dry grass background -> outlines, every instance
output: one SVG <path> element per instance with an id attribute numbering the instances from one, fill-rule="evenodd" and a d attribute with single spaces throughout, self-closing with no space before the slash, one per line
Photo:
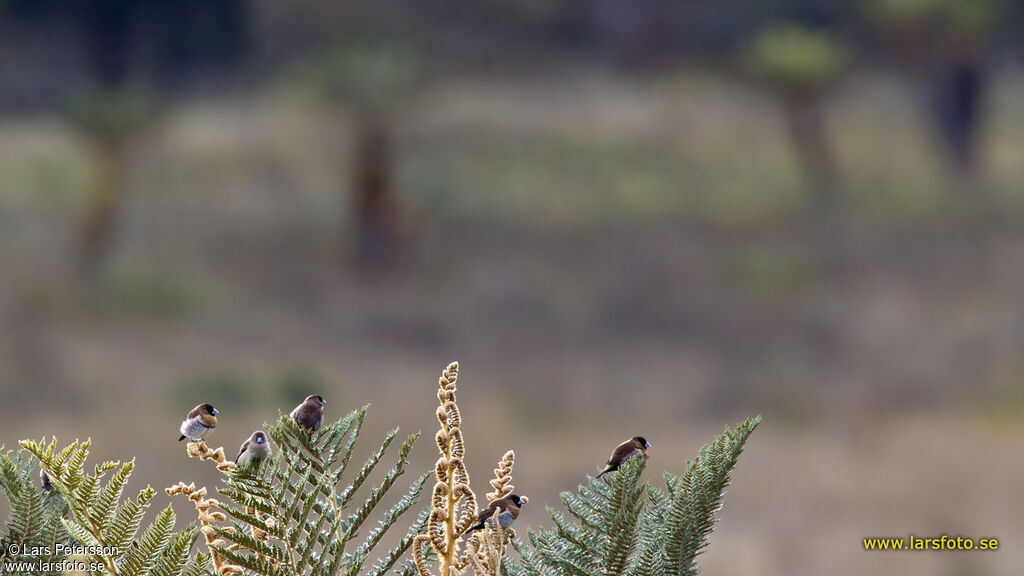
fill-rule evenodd
<path id="1" fill-rule="evenodd" d="M 654 443 L 648 474 L 658 483 L 661 469 L 676 470 L 723 426 L 760 412 L 766 418 L 741 458 L 718 530 L 703 561 L 704 574 L 813 574 L 1010 575 L 1022 564 L 1023 464 L 1024 237 L 1021 233 L 1024 81 L 1013 69 L 1000 76 L 985 136 L 985 177 L 1003 217 L 980 226 L 967 224 L 916 113 L 895 79 L 876 74 L 858 79 L 829 109 L 850 202 L 851 244 L 840 254 L 825 252 L 798 216 L 806 200 L 771 102 L 709 71 L 691 70 L 669 78 L 628 81 L 595 73 L 559 78 L 451 83 L 425 92 L 399 110 L 399 184 L 409 245 L 391 269 L 360 272 L 342 263 L 345 127 L 304 95 L 282 87 L 228 98 L 181 103 L 138 147 L 109 272 L 87 287 L 70 270 L 68 247 L 88 168 L 80 143 L 59 121 L 48 117 L 4 118 L 0 133 L 0 442 L 10 447 L 24 437 L 93 438 L 96 460 L 137 457 L 133 488 L 170 486 L 179 480 L 215 485 L 213 467 L 186 458 L 176 430 L 183 414 L 199 401 L 212 401 L 223 413 L 211 443 L 233 451 L 254 429 L 314 390 L 328 398 L 328 418 L 372 402 L 360 453 L 364 454 L 392 426 L 432 433 L 435 380 L 447 361 L 457 359 L 470 473 L 479 491 L 505 449 L 517 451 L 515 486 L 532 499 L 518 523 L 546 526 L 544 506 L 597 470 L 613 445 L 632 434 L 644 434 Z M 886 553 L 862 551 L 861 537 L 909 534 L 1001 538 L 997 553 Z M 428 438 L 414 452 L 415 469 L 430 467 L 436 455 Z M 193 519 L 187 505 L 176 506 L 180 523 Z"/>

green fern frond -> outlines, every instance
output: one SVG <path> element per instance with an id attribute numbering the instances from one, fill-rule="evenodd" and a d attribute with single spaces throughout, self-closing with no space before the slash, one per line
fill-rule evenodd
<path id="1" fill-rule="evenodd" d="M 55 526 L 42 533 L 59 538 L 62 533 L 67 535 L 68 543 L 74 542 L 88 548 L 86 555 L 90 563 L 100 563 L 108 576 L 181 576 L 197 569 L 188 557 L 188 552 L 196 538 L 197 530 L 193 525 L 178 533 L 173 531 L 175 517 L 170 505 L 161 512 L 139 537 L 139 531 L 142 519 L 155 493 L 148 485 L 133 499 L 122 501 L 123 491 L 134 468 L 134 460 L 123 463 L 106 461 L 94 467 L 91 474 L 84 472 L 91 442 L 75 442 L 57 451 L 55 438 L 49 442 L 26 440 L 21 441 L 22 448 L 33 455 L 49 477 L 54 490 L 67 505 L 58 520 L 61 532 Z"/>
<path id="2" fill-rule="evenodd" d="M 581 485 L 576 492 L 562 492 L 562 499 L 567 515 L 553 509 L 548 509 L 554 525 L 551 529 L 529 530 L 527 541 L 513 541 L 520 560 L 502 567 L 511 576 L 592 576 L 596 574 L 636 576 L 694 576 L 698 573 L 695 558 L 706 547 L 732 471 L 747 439 L 760 422 L 759 417 L 742 422 L 734 431 L 728 429 L 700 451 L 698 457 L 689 461 L 681 477 L 666 473 L 664 491 L 640 480 L 647 458 L 631 458 L 615 472 Z"/>
<path id="3" fill-rule="evenodd" d="M 134 499 L 130 499 L 121 504 L 118 510 L 116 519 L 107 524 L 108 528 L 105 533 L 106 540 L 114 547 L 121 549 L 129 545 L 132 537 L 136 534 L 141 524 L 142 519 L 155 492 L 151 487 L 147 487 Z"/>
<path id="4" fill-rule="evenodd" d="M 645 458 L 633 458 L 622 465 L 616 473 L 599 480 L 590 478 L 588 484 L 579 486 L 577 493 L 562 492 L 562 502 L 572 519 L 549 507 L 548 511 L 554 523 L 554 528 L 528 533 L 529 543 L 515 542 L 515 546 L 521 557 L 521 565 L 507 568 L 511 573 L 535 575 L 562 574 L 582 576 L 623 574 L 637 538 L 636 528 L 644 505 L 645 484 L 639 480 L 647 462 Z"/>
<path id="5" fill-rule="evenodd" d="M 191 525 L 184 530 L 178 533 L 166 547 L 157 560 L 151 572 L 151 576 L 185 576 L 182 568 L 189 559 L 188 555 L 198 536 L 198 530 L 195 525 Z"/>
<path id="6" fill-rule="evenodd" d="M 149 526 L 136 546 L 130 546 L 128 554 L 124 556 L 120 564 L 120 569 L 119 573 L 123 576 L 138 576 L 150 573 L 159 556 L 164 550 L 171 540 L 175 517 L 172 507 L 168 506 L 159 514 L 154 522 Z"/>
<path id="7" fill-rule="evenodd" d="M 230 529 L 221 527 L 215 529 L 216 536 L 226 544 L 215 548 L 228 562 L 240 566 L 250 574 L 264 576 L 290 575 L 329 576 L 358 574 L 384 536 L 417 502 L 427 475 L 417 477 L 399 500 L 380 513 L 376 511 L 406 469 L 411 448 L 420 435 L 414 434 L 406 438 L 390 468 L 379 481 L 369 486 L 369 479 L 380 465 L 398 433 L 397 429 L 390 431 L 342 490 L 338 489 L 348 467 L 367 412 L 364 406 L 311 435 L 282 414 L 274 425 L 264 427 L 278 448 L 259 469 L 230 472 L 226 486 L 217 490 L 225 499 L 220 506 L 236 525 Z M 404 539 L 376 562 L 374 570 L 392 568 L 406 552 L 425 521 L 425 516 L 416 521 Z M 357 543 L 356 538 L 368 519 L 379 516 L 377 524 Z"/>
<path id="8" fill-rule="evenodd" d="M 408 492 L 385 512 L 377 525 L 371 530 L 366 539 L 356 550 L 352 556 L 360 560 L 352 565 L 348 573 L 357 574 L 367 558 L 369 553 L 380 541 L 389 529 L 394 525 L 396 520 L 416 504 L 425 482 L 431 473 L 426 472 L 414 481 Z M 388 557 L 394 556 L 396 560 L 406 551 L 411 544 L 413 538 L 421 529 L 414 533 L 407 534 L 400 545 L 388 552 Z M 360 514 L 365 518 L 379 502 L 386 489 L 379 490 L 368 499 L 360 510 Z M 389 488 L 393 481 L 386 480 L 377 488 L 383 488 L 386 483 Z M 426 516 L 423 520 L 424 526 Z"/>
<path id="9" fill-rule="evenodd" d="M 725 489 L 730 482 L 730 473 L 734 467 L 748 437 L 762 420 L 759 416 L 745 421 L 732 430 L 728 428 L 709 445 L 702 447 L 697 458 L 688 461 L 685 472 L 678 478 L 666 476 L 666 482 L 670 491 L 670 501 L 657 511 L 665 526 L 662 554 L 669 567 L 669 574 L 681 576 L 694 576 L 699 573 L 695 559 L 708 545 L 708 537 L 714 528 L 716 519 L 715 514 L 722 508 Z"/>
<path id="10" fill-rule="evenodd" d="M 400 558 L 411 548 L 415 536 L 424 531 L 429 513 L 428 509 L 424 510 L 418 516 L 399 543 L 390 550 L 387 555 L 381 558 L 366 575 L 369 576 L 382 576 L 394 567 Z M 428 471 L 421 476 L 417 481 L 421 488 L 425 481 L 432 474 Z M 407 565 L 399 570 L 404 575 L 405 568 L 411 566 L 415 574 L 415 564 L 410 560 Z M 418 495 L 410 497 L 411 492 L 401 499 L 414 501 Z"/>
<path id="11" fill-rule="evenodd" d="M 32 462 L 23 451 L 13 452 L 0 447 L 0 491 L 8 502 L 9 514 L 5 529 L 0 538 L 4 545 L 0 549 L 0 562 L 23 562 L 33 566 L 53 565 L 65 558 L 64 550 L 74 542 L 64 528 L 61 520 L 69 508 L 61 497 L 53 491 L 43 492 L 36 482 L 36 470 Z M 38 574 L 57 574 L 58 572 L 39 569 Z M 11 545 L 16 545 L 18 552 L 12 553 Z"/>
<path id="12" fill-rule="evenodd" d="M 206 553 L 200 552 L 189 558 L 179 576 L 217 576 L 210 570 L 211 560 L 210 555 Z"/>

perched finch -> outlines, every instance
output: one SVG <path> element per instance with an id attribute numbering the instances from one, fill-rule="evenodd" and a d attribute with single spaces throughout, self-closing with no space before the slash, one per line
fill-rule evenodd
<path id="1" fill-rule="evenodd" d="M 610 456 L 604 469 L 595 478 L 599 478 L 605 474 L 617 470 L 623 462 L 635 455 L 640 454 L 647 456 L 647 450 L 651 446 L 644 437 L 636 436 L 619 445 L 615 448 Z"/>

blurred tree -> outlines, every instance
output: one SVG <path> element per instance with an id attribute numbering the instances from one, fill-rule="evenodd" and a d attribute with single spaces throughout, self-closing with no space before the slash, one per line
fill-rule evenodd
<path id="1" fill-rule="evenodd" d="M 382 263 L 392 256 L 399 237 L 398 204 L 394 193 L 393 172 L 394 143 L 393 138 L 394 107 L 398 97 L 410 90 L 416 77 L 417 63 L 411 51 L 397 42 L 374 41 L 337 44 L 326 50 L 317 61 L 317 83 L 328 99 L 347 111 L 354 122 L 350 171 L 350 184 L 355 232 L 354 258 L 358 264 Z"/>
<path id="2" fill-rule="evenodd" d="M 242 51 L 246 10 L 241 0 L 182 0 L 172 3 L 155 0 L 80 0 L 71 8 L 84 37 L 89 75 L 88 87 L 75 95 L 67 107 L 69 118 L 87 140 L 94 165 L 90 194 L 79 225 L 78 242 L 78 264 L 83 271 L 92 271 L 102 264 L 108 251 L 117 216 L 126 194 L 126 174 L 131 164 L 132 143 L 138 141 L 140 133 L 153 125 L 156 98 L 151 91 L 138 87 L 142 83 L 178 88 L 186 69 L 208 67 L 210 62 L 237 63 L 237 54 Z"/>
<path id="3" fill-rule="evenodd" d="M 93 177 L 89 197 L 79 225 L 78 242 L 78 264 L 83 271 L 92 271 L 102 262 L 108 249 L 116 215 L 124 198 L 128 143 L 130 139 L 145 123 L 150 114 L 148 99 L 143 92 L 127 88 L 132 50 L 133 27 L 138 3 L 131 0 L 86 0 L 79 4 L 81 22 L 84 29 L 92 87 L 72 98 L 67 110 L 72 122 L 87 139 L 93 159 Z"/>
<path id="4" fill-rule="evenodd" d="M 1000 0 L 876 0 L 867 4 L 867 15 L 883 34 L 886 44 L 899 62 L 910 71 L 912 77 L 925 78 L 930 85 L 932 118 L 937 132 L 945 143 L 954 167 L 973 181 L 977 166 L 977 132 L 980 125 L 987 83 L 987 63 L 993 29 L 999 16 L 1003 12 Z"/>
<path id="5" fill-rule="evenodd" d="M 810 30 L 791 23 L 768 24 L 758 31 L 744 50 L 744 59 L 754 73 L 775 88 L 781 99 L 787 126 L 810 194 L 815 205 L 815 212 L 829 220 L 837 213 L 839 200 L 839 179 L 835 158 L 823 113 L 823 101 L 828 88 L 835 82 L 848 64 L 849 56 L 847 48 L 829 32 Z"/>
<path id="6" fill-rule="evenodd" d="M 129 165 L 130 144 L 138 133 L 149 123 L 152 117 L 152 99 L 146 91 L 124 86 L 117 86 L 83 92 L 72 99 L 68 107 L 68 114 L 72 122 L 87 139 L 93 164 L 93 173 L 88 202 L 80 220 L 78 235 L 78 261 L 81 269 L 86 272 L 94 271 L 103 261 L 108 251 L 116 216 L 123 202 L 126 188 L 125 175 Z"/>

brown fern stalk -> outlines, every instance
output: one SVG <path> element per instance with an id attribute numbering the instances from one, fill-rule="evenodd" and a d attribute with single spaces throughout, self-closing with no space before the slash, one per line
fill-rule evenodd
<path id="1" fill-rule="evenodd" d="M 452 362 L 438 380 L 438 407 L 436 414 L 441 427 L 435 437 L 440 456 L 435 465 L 436 482 L 432 494 L 432 508 L 428 518 L 426 534 L 417 536 L 413 544 L 413 554 L 418 576 L 434 576 L 424 552 L 426 546 L 430 546 L 437 554 L 439 561 L 440 576 L 458 576 L 471 567 L 480 576 L 497 575 L 509 530 L 487 530 L 485 540 L 474 534 L 472 546 L 460 551 L 460 538 L 477 520 L 477 498 L 471 489 L 468 472 L 464 464 L 465 448 L 461 427 L 461 417 L 456 401 L 456 385 L 459 369 L 458 362 Z M 510 451 L 504 455 L 495 471 L 495 479 L 490 482 L 494 492 L 486 495 L 492 501 L 512 493 L 511 472 L 514 461 L 514 453 Z M 493 524 L 498 525 L 496 515 Z"/>
<path id="2" fill-rule="evenodd" d="M 426 534 L 418 536 L 414 542 L 414 558 L 419 576 L 429 576 L 431 573 L 422 550 L 423 546 L 429 544 L 438 555 L 441 576 L 454 576 L 462 573 L 469 561 L 465 554 L 459 552 L 459 538 L 471 525 L 477 515 L 476 498 L 469 486 L 470 479 L 464 464 L 465 449 L 461 429 L 461 416 L 457 406 L 455 393 L 459 367 L 458 362 L 452 362 L 439 379 L 438 399 L 439 407 L 436 412 L 440 427 L 435 439 L 441 455 L 435 465 L 436 482 L 432 494 L 432 509 L 428 518 Z"/>
<path id="3" fill-rule="evenodd" d="M 215 572 L 221 576 L 241 576 L 245 570 L 240 566 L 228 563 L 218 551 L 216 547 L 224 547 L 226 543 L 222 540 L 216 538 L 215 524 L 226 521 L 226 515 L 217 509 L 220 503 L 214 498 L 206 498 L 207 492 L 205 487 L 197 489 L 194 483 L 187 485 L 180 481 L 177 485 L 164 489 L 169 496 L 183 494 L 193 501 L 198 512 L 200 528 L 211 553 L 211 559 Z"/>

